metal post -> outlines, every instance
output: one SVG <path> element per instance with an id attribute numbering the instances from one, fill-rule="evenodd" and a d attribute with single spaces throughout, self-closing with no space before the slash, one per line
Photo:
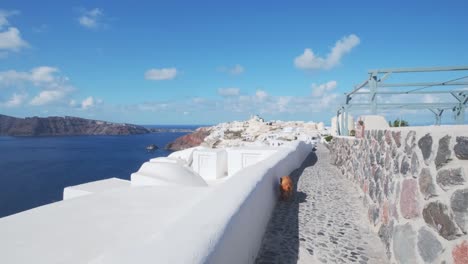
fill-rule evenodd
<path id="1" fill-rule="evenodd" d="M 456 92 L 451 92 L 451 93 L 459 102 L 459 104 L 453 109 L 454 113 L 454 117 L 457 124 L 463 124 L 465 119 L 465 109 L 466 105 L 468 102 L 468 93 L 464 91 L 462 91 L 455 93 Z"/>
<path id="2" fill-rule="evenodd" d="M 459 105 L 454 108 L 455 120 L 457 124 L 463 124 L 464 122 L 465 111 L 465 107 L 464 104 L 460 103 Z"/>
<path id="3" fill-rule="evenodd" d="M 429 109 L 430 111 L 434 113 L 435 117 L 435 124 L 436 126 L 440 126 L 441 124 L 441 118 L 444 111 L 444 109 L 439 109 L 433 110 L 435 109 Z"/>
<path id="4" fill-rule="evenodd" d="M 340 135 L 346 136 L 344 135 L 346 135 L 344 125 L 344 107 L 341 112 L 339 117 L 340 123 Z"/>
<path id="5" fill-rule="evenodd" d="M 377 74 L 375 73 L 371 73 L 369 81 L 370 93 L 371 111 L 374 116 L 377 112 L 377 104 L 376 100 L 377 84 Z"/>
<path id="6" fill-rule="evenodd" d="M 336 117 L 336 121 L 337 135 L 341 135 L 340 124 L 340 119 L 339 121 L 340 113 L 341 109 L 338 109 Z"/>
<path id="7" fill-rule="evenodd" d="M 348 119 L 348 110 L 346 106 L 344 110 L 343 120 L 344 126 L 343 131 L 345 136 L 349 136 Z"/>
<path id="8" fill-rule="evenodd" d="M 465 120 L 465 104 L 460 104 L 460 111 L 459 120 L 459 124 L 464 124 Z"/>

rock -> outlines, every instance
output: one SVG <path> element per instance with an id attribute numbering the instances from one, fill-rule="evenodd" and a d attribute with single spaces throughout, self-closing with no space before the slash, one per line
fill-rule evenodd
<path id="1" fill-rule="evenodd" d="M 416 251 L 415 246 L 416 234 L 409 223 L 394 227 L 393 242 L 393 250 L 395 258 L 398 263 L 417 263 Z"/>
<path id="2" fill-rule="evenodd" d="M 432 149 L 432 145 L 433 141 L 431 136 L 429 135 L 431 134 L 427 134 L 421 138 L 420 139 L 418 142 L 418 145 L 422 153 L 423 157 L 425 161 L 428 160 L 431 154 Z"/>
<path id="3" fill-rule="evenodd" d="M 380 130 L 379 129 L 377 136 L 378 143 L 379 142 L 381 142 L 383 138 L 384 134 L 384 131 Z"/>
<path id="4" fill-rule="evenodd" d="M 373 201 L 377 201 L 376 200 L 375 182 L 372 180 L 370 180 L 369 185 L 369 196 Z"/>
<path id="5" fill-rule="evenodd" d="M 451 151 L 449 147 L 451 137 L 447 135 L 445 136 L 439 140 L 439 145 L 436 157 L 434 161 L 437 169 L 441 168 L 443 166 L 448 163 L 451 159 L 450 160 L 451 155 Z"/>
<path id="6" fill-rule="evenodd" d="M 410 168 L 410 163 L 409 165 L 408 158 L 405 156 L 404 156 L 402 161 L 401 164 L 400 172 L 402 175 L 406 175 L 408 172 Z"/>
<path id="7" fill-rule="evenodd" d="M 418 199 L 419 201 L 418 189 L 416 180 L 410 179 L 405 179 L 402 183 L 402 188 L 400 196 L 400 210 L 404 218 L 409 219 L 419 216 L 419 206 Z"/>
<path id="8" fill-rule="evenodd" d="M 390 147 L 392 144 L 391 131 L 387 130 L 386 132 L 385 130 L 385 141 Z"/>
<path id="9" fill-rule="evenodd" d="M 452 210 L 454 213 L 454 217 L 455 221 L 458 225 L 460 228 L 465 234 L 468 233 L 468 189 L 460 189 L 462 190 L 457 190 L 453 193 L 450 201 Z"/>
<path id="10" fill-rule="evenodd" d="M 446 191 L 450 189 L 453 186 L 459 185 L 463 185 L 466 181 L 464 175 L 463 168 L 457 168 L 455 169 L 447 169 L 439 170 L 437 174 L 436 180 L 438 185 L 444 190 Z"/>
<path id="11" fill-rule="evenodd" d="M 178 138 L 173 142 L 169 143 L 165 148 L 171 150 L 176 151 L 181 150 L 193 147 L 199 146 L 210 133 L 208 128 L 200 128 L 195 131 L 195 132 Z"/>
<path id="12" fill-rule="evenodd" d="M 428 204 L 423 210 L 423 217 L 426 223 L 432 227 L 443 237 L 448 240 L 452 240 L 456 238 L 459 233 L 458 230 L 453 221 L 453 217 L 450 213 L 447 206 L 439 201 L 435 201 Z"/>
<path id="13" fill-rule="evenodd" d="M 148 152 L 152 152 L 160 148 L 158 146 L 154 144 L 151 144 L 145 147 L 147 148 L 145 148 Z"/>
<path id="14" fill-rule="evenodd" d="M 414 178 L 416 178 L 419 172 L 420 164 L 418 157 L 415 152 L 413 152 L 411 160 L 411 173 Z"/>
<path id="15" fill-rule="evenodd" d="M 400 169 L 399 160 L 400 156 L 398 155 L 395 159 L 394 157 L 393 167 L 393 171 L 394 175 L 397 175 L 399 173 Z"/>
<path id="16" fill-rule="evenodd" d="M 392 158 L 395 158 L 398 152 L 398 148 L 396 146 L 392 146 L 391 149 Z"/>
<path id="17" fill-rule="evenodd" d="M 382 174 L 382 169 L 380 167 L 376 167 L 374 174 L 374 178 L 375 182 L 377 182 L 381 181 L 383 173 Z"/>
<path id="18" fill-rule="evenodd" d="M 418 233 L 418 240 L 417 244 L 419 253 L 420 255 L 426 263 L 432 263 L 441 253 L 443 249 L 441 244 L 438 240 L 431 232 L 431 231 L 425 228 L 421 228 Z"/>
<path id="19" fill-rule="evenodd" d="M 381 210 L 381 222 L 385 225 L 387 225 L 389 221 L 389 206 L 388 201 L 384 201 Z"/>
<path id="20" fill-rule="evenodd" d="M 456 141 L 457 143 L 454 147 L 454 151 L 457 158 L 463 160 L 468 160 L 468 137 L 464 136 L 460 136 L 456 138 Z"/>
<path id="21" fill-rule="evenodd" d="M 390 248 L 392 239 L 393 229 L 393 221 L 388 224 L 382 224 L 378 232 L 379 237 L 384 244 L 385 245 L 387 257 L 390 258 L 391 256 L 391 250 Z"/>
<path id="22" fill-rule="evenodd" d="M 392 136 L 398 148 L 401 147 L 401 131 L 397 131 L 399 132 L 392 131 Z"/>
<path id="23" fill-rule="evenodd" d="M 382 165 L 383 165 L 383 160 L 382 155 L 380 151 L 377 151 L 376 154 L 376 160 L 377 164 Z"/>
<path id="24" fill-rule="evenodd" d="M 395 219 L 398 220 L 399 218 L 398 212 L 396 204 L 391 204 L 390 209 L 391 216 Z"/>
<path id="25" fill-rule="evenodd" d="M 468 263 L 468 242 L 467 240 L 463 240 L 462 243 L 454 247 L 452 251 L 452 255 L 454 262 L 454 264 L 464 264 Z"/>
<path id="26" fill-rule="evenodd" d="M 416 133 L 415 131 L 411 131 L 409 132 L 408 133 L 405 142 L 405 153 L 408 155 L 410 155 L 412 151 L 415 146 L 416 137 Z"/>
<path id="27" fill-rule="evenodd" d="M 383 193 L 386 198 L 388 198 L 390 190 L 388 189 L 390 188 L 389 185 L 390 185 L 389 180 L 389 176 L 387 175 L 385 175 L 383 179 Z"/>
<path id="28" fill-rule="evenodd" d="M 371 173 L 367 165 L 365 164 L 364 163 L 363 174 L 364 178 L 366 179 L 370 179 L 370 175 Z"/>
<path id="29" fill-rule="evenodd" d="M 379 217 L 379 208 L 375 205 L 371 205 L 368 210 L 368 215 L 370 222 L 372 222 L 374 226 L 377 224 Z"/>
<path id="30" fill-rule="evenodd" d="M 384 159 L 385 164 L 385 168 L 387 171 L 391 169 L 391 159 L 392 161 L 391 155 L 387 152 L 385 155 L 385 161 Z"/>
<path id="31" fill-rule="evenodd" d="M 424 195 L 424 199 L 428 199 L 432 197 L 437 196 L 435 185 L 434 185 L 431 173 L 429 168 L 423 168 L 419 176 L 419 184 L 420 192 Z"/>

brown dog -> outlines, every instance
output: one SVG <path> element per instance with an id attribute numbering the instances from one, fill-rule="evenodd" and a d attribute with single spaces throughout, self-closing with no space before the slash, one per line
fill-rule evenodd
<path id="1" fill-rule="evenodd" d="M 280 178 L 280 192 L 281 198 L 282 200 L 286 200 L 290 198 L 292 196 L 293 192 L 293 183 L 291 178 L 289 177 L 291 176 L 284 176 Z"/>

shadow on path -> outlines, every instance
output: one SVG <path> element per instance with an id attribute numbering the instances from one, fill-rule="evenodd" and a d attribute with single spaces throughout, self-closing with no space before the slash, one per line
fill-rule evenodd
<path id="1" fill-rule="evenodd" d="M 315 152 L 311 152 L 306 158 L 302 164 L 301 167 L 292 172 L 290 176 L 294 183 L 294 195 L 289 201 L 278 201 L 270 219 L 270 221 L 264 235 L 262 245 L 257 256 L 255 263 L 279 263 L 284 264 L 297 263 L 299 255 L 299 221 L 298 217 L 299 213 L 299 204 L 305 202 L 307 198 L 307 194 L 297 190 L 298 186 L 298 182 L 305 169 L 316 164 L 317 160 L 317 156 Z"/>

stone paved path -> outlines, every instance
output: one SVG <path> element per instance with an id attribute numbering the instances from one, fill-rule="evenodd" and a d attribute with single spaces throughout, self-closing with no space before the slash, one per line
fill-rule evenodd
<path id="1" fill-rule="evenodd" d="M 388 263 L 383 245 L 379 238 L 370 229 L 368 225 L 367 214 L 355 188 L 350 182 L 341 175 L 335 166 L 330 164 L 328 150 L 323 146 L 319 145 L 315 155 L 310 155 L 302 167 L 291 175 L 296 184 L 297 190 L 292 201 L 278 202 L 266 231 L 256 263 L 279 263 L 283 264 L 296 263 Z"/>

